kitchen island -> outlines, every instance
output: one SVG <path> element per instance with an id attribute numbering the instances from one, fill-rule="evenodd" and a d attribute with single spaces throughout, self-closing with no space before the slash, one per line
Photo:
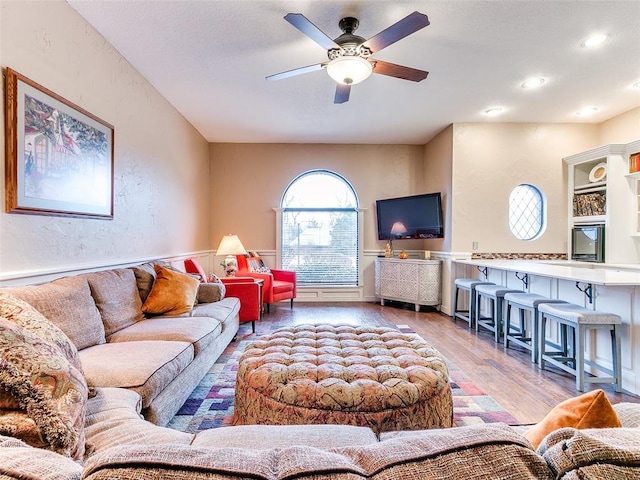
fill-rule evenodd
<path id="1" fill-rule="evenodd" d="M 504 286 L 563 300 L 595 310 L 614 313 L 622 316 L 622 363 L 623 389 L 636 395 L 640 393 L 640 319 L 640 265 L 622 265 L 602 264 L 557 260 L 546 260 L 470 259 L 452 259 L 451 283 L 457 278 L 478 278 L 487 280 Z M 586 357 L 611 367 L 610 339 L 602 332 L 592 332 L 589 342 Z M 550 340 L 557 340 L 558 333 L 556 328 L 552 328 L 546 332 Z"/>

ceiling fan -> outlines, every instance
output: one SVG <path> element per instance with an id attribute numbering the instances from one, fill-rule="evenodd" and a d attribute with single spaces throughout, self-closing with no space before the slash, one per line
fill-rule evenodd
<path id="1" fill-rule="evenodd" d="M 283 18 L 296 28 L 327 50 L 328 61 L 291 70 L 268 76 L 266 80 L 278 80 L 327 68 L 328 75 L 337 82 L 334 103 L 339 104 L 349 101 L 351 86 L 359 83 L 375 73 L 418 82 L 426 78 L 429 72 L 369 58 L 374 54 L 386 47 L 429 25 L 428 16 L 416 11 L 367 40 L 354 34 L 359 25 L 358 19 L 349 16 L 340 20 L 339 27 L 344 33 L 333 40 L 329 37 L 303 15 L 298 13 L 289 13 Z"/>

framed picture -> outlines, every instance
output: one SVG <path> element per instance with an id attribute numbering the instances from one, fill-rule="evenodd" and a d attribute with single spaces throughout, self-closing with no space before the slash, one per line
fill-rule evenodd
<path id="1" fill-rule="evenodd" d="M 114 128 L 99 118 L 7 67 L 5 74 L 6 142 L 6 208 L 8 213 L 66 216 L 105 219 L 113 219 Z"/>

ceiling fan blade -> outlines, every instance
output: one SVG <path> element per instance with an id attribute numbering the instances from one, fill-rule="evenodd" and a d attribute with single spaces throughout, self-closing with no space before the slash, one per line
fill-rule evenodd
<path id="1" fill-rule="evenodd" d="M 351 86 L 337 83 L 335 95 L 334 100 L 334 104 L 341 104 L 347 102 L 349 99 L 350 94 Z"/>
<path id="2" fill-rule="evenodd" d="M 336 43 L 303 15 L 298 13 L 289 13 L 283 18 L 304 34 L 313 40 L 322 47 L 327 50 L 341 47 Z"/>
<path id="3" fill-rule="evenodd" d="M 271 75 L 266 77 L 266 79 L 272 81 L 279 80 L 299 75 L 316 71 L 324 69 L 329 62 L 324 62 L 322 63 L 316 64 L 298 68 L 283 72 Z"/>
<path id="4" fill-rule="evenodd" d="M 364 42 L 363 46 L 367 47 L 374 53 L 379 51 L 386 47 L 427 26 L 430 24 L 427 15 L 416 11 L 374 36 Z"/>
<path id="5" fill-rule="evenodd" d="M 429 72 L 412 68 L 378 60 L 374 61 L 373 73 L 380 74 L 417 82 L 423 80 L 427 77 Z"/>

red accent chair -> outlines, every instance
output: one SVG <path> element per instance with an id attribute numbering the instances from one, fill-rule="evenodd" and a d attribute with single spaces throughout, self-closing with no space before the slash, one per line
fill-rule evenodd
<path id="1" fill-rule="evenodd" d="M 220 278 L 226 289 L 226 296 L 239 298 L 240 302 L 239 319 L 240 323 L 252 322 L 252 332 L 255 333 L 255 321 L 260 320 L 261 312 L 262 308 L 260 290 L 260 285 L 252 277 L 230 277 L 226 278 Z M 184 262 L 186 272 L 200 275 L 206 283 L 208 277 L 206 273 L 196 258 L 188 258 Z"/>
<path id="2" fill-rule="evenodd" d="M 296 297 L 297 284 L 295 272 L 275 269 L 270 269 L 270 273 L 266 273 L 254 272 L 249 269 L 247 258 L 243 255 L 236 255 L 238 265 L 238 269 L 236 275 L 244 277 L 251 277 L 263 280 L 263 302 L 266 304 L 268 313 L 270 304 L 284 300 L 290 299 L 291 308 L 293 308 L 293 301 Z"/>

